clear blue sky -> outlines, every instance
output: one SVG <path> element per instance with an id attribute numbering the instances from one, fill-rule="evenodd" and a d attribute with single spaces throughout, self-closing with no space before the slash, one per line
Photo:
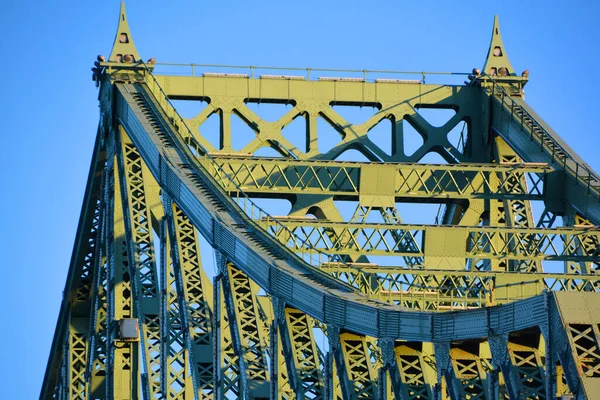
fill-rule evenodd
<path id="1" fill-rule="evenodd" d="M 129 0 L 127 10 L 134 41 L 143 57 L 156 57 L 158 61 L 282 66 L 450 71 L 469 71 L 484 64 L 494 14 L 499 14 L 504 43 L 514 68 L 531 70 L 526 100 L 596 171 L 600 171 L 597 119 L 599 104 L 594 83 L 600 63 L 600 25 L 596 22 L 600 11 L 597 1 L 548 2 L 544 1 L 360 1 L 247 2 L 223 1 L 185 1 L 169 2 Z M 0 244 L 2 283 L 0 294 L 0 344 L 0 399 L 32 399 L 38 396 L 52 338 L 79 215 L 98 120 L 97 91 L 91 79 L 90 68 L 97 54 L 108 55 L 114 38 L 120 2 L 4 0 L 0 14 L 0 140 L 3 158 L 0 169 L 1 213 Z"/>

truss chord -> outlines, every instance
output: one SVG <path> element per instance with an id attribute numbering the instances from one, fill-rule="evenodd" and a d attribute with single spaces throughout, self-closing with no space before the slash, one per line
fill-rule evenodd
<path id="1" fill-rule="evenodd" d="M 517 76 L 506 54 L 496 17 L 484 72 L 474 69 L 465 85 L 425 84 L 425 72 L 419 82 L 368 78 L 377 71 L 345 71 L 361 77 L 293 77 L 251 74 L 208 73 L 186 77 L 154 75 L 155 60 L 140 61 L 122 4 L 116 41 L 107 62 L 100 56 L 94 68 L 94 79 L 100 88 L 101 117 L 80 220 L 59 317 L 40 397 L 44 399 L 302 399 L 472 399 L 511 398 L 548 399 L 571 394 L 576 399 L 592 398 L 600 372 L 600 317 L 596 309 L 600 280 L 596 273 L 600 260 L 600 178 L 522 100 L 528 75 Z M 291 107 L 278 121 L 265 121 L 246 104 L 255 102 L 282 103 Z M 216 252 L 218 271 L 211 283 L 202 264 L 200 234 Z M 209 105 L 190 119 L 181 118 L 170 99 L 206 101 Z M 296 118 L 306 119 L 306 130 L 300 133 L 307 149 L 296 148 L 282 131 Z M 256 134 L 239 152 L 230 118 L 234 114 Z M 407 203 L 424 210 L 426 204 L 440 205 L 434 224 L 402 222 L 416 219 Z M 220 143 L 215 147 L 202 135 L 210 114 L 219 115 Z M 319 118 L 340 137 L 330 150 L 320 152 Z M 339 107 L 373 107 L 374 113 L 362 123 L 351 123 Z M 410 155 L 403 146 L 409 133 L 405 121 L 423 138 L 423 144 Z M 385 150 L 373 128 L 389 119 L 391 146 Z M 289 215 L 273 216 L 263 202 L 291 202 Z M 440 126 L 426 111 L 453 110 L 455 114 Z M 339 161 L 348 149 L 356 151 L 372 162 Z M 435 152 L 449 164 L 425 164 L 418 161 Z M 256 157 L 255 152 L 267 146 L 281 157 Z M 535 224 L 534 211 L 543 201 L 544 210 Z"/>

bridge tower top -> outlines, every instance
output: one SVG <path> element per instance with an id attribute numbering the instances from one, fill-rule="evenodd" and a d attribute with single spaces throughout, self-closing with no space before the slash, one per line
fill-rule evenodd
<path id="1" fill-rule="evenodd" d="M 502 40 L 498 18 L 497 14 L 494 18 L 493 28 L 490 45 L 487 57 L 483 69 L 484 73 L 489 75 L 516 76 L 516 72 L 512 66 L 509 60 Z"/>
<path id="2" fill-rule="evenodd" d="M 140 57 L 132 38 L 127 19 L 124 1 L 122 1 L 120 6 L 119 21 L 115 39 L 109 59 L 109 61 L 124 62 L 137 62 L 140 58 Z"/>

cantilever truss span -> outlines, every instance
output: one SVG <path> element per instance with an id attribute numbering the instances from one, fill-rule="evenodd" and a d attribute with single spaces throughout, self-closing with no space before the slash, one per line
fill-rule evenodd
<path id="1" fill-rule="evenodd" d="M 600 179 L 524 102 L 521 94 L 528 76 L 517 76 L 508 60 L 496 20 L 484 72 L 474 71 L 464 85 L 427 84 L 422 80 L 372 79 L 365 73 L 353 78 L 296 75 L 210 73 L 176 76 L 159 74 L 160 64 L 140 62 L 122 6 L 114 49 L 109 59 L 97 62 L 94 77 L 100 88 L 101 117 L 67 283 L 40 397 L 44 399 L 489 399 L 551 399 L 561 396 L 592 400 L 600 388 L 600 314 L 597 307 L 600 278 L 596 273 L 600 262 Z M 361 123 L 350 123 L 340 108 L 373 108 L 373 114 Z M 262 118 L 256 104 L 282 104 L 288 107 L 275 121 Z M 428 120 L 426 110 L 450 110 L 453 115 L 441 124 Z M 428 222 L 405 223 L 402 218 L 413 218 L 433 206 L 437 211 Z M 423 139 L 421 147 L 408 152 L 406 138 L 412 129 Z M 205 105 L 183 119 L 177 110 L 185 102 Z M 360 152 L 366 161 L 340 161 L 349 150 Z M 437 153 L 445 163 L 418 163 L 429 153 Z M 302 128 L 290 137 L 287 128 L 300 120 Z M 338 135 L 327 149 L 326 130 Z M 239 126 L 251 133 L 243 144 Z M 384 122 L 388 131 L 374 130 Z"/>

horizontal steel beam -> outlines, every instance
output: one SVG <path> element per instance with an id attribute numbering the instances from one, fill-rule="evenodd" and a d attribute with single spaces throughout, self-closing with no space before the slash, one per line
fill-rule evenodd
<path id="1" fill-rule="evenodd" d="M 543 182 L 546 175 L 554 169 L 544 164 L 477 164 L 435 165 L 408 163 L 370 163 L 327 161 L 303 161 L 283 158 L 269 159 L 247 156 L 221 156 L 217 153 L 210 157 L 199 157 L 200 161 L 218 181 L 223 188 L 233 195 L 241 190 L 247 194 L 258 197 L 277 197 L 302 194 L 330 195 L 338 198 L 355 199 L 370 189 L 361 187 L 361 182 L 373 180 L 380 176 L 391 177 L 395 201 L 414 199 L 440 201 L 447 199 L 470 199 L 468 198 L 538 200 L 543 198 Z M 520 179 L 526 174 L 527 180 Z"/>
<path id="2" fill-rule="evenodd" d="M 401 267 L 379 266 L 375 264 L 357 263 L 350 264 L 336 263 L 324 263 L 320 269 L 334 276 L 349 283 L 376 298 L 400 304 L 425 300 L 429 306 L 421 308 L 445 309 L 444 305 L 452 304 L 454 309 L 467 306 L 488 306 L 496 304 L 503 304 L 539 294 L 543 291 L 558 291 L 589 292 L 600 291 L 600 276 L 590 274 L 586 275 L 558 273 L 522 273 L 491 271 L 457 271 L 410 269 Z"/>
<path id="3" fill-rule="evenodd" d="M 477 93 L 474 87 L 461 87 L 433 84 L 424 85 L 418 82 L 387 81 L 383 82 L 367 82 L 360 80 L 334 79 L 313 81 L 292 79 L 258 79 L 247 76 L 230 74 L 206 74 L 201 77 L 192 77 L 160 75 L 155 76 L 160 86 L 164 88 L 169 97 L 179 99 L 190 99 L 208 97 L 220 97 L 239 98 L 243 101 L 247 99 L 257 102 L 271 102 L 275 100 L 293 102 L 311 100 L 325 100 L 329 102 L 333 101 L 339 104 L 371 105 L 391 102 L 396 104 L 413 98 L 421 98 L 423 102 L 448 101 L 455 97 L 457 91 Z"/>
<path id="4" fill-rule="evenodd" d="M 479 226 L 474 227 L 456 226 L 360 223 L 334 222 L 314 219 L 314 220 L 287 218 L 277 219 L 266 217 L 257 222 L 269 233 L 294 251 L 303 252 L 323 251 L 332 254 L 354 255 L 428 256 L 471 259 L 548 260 L 563 261 L 587 261 L 598 262 L 600 255 L 599 245 L 591 252 L 583 247 L 582 242 L 589 240 L 597 244 L 600 236 L 600 230 L 596 227 L 526 228 L 493 227 Z"/>

